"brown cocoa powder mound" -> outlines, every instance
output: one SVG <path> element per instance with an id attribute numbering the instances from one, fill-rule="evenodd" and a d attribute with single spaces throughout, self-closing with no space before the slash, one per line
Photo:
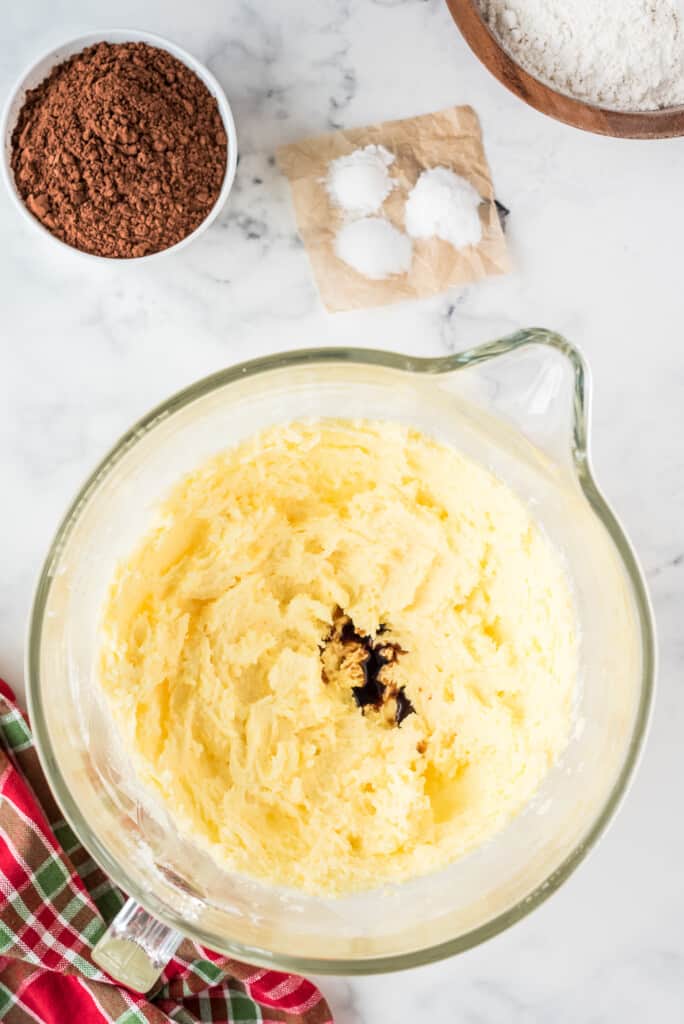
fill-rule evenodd
<path id="1" fill-rule="evenodd" d="M 130 258 L 157 252 L 176 244 L 196 229 L 209 213 L 221 189 L 227 165 L 227 138 L 216 101 L 196 74 L 169 53 L 144 43 L 102 44 L 89 47 L 53 69 L 40 85 L 28 92 L 12 136 L 12 167 L 18 189 L 30 212 L 58 238 L 85 252 L 107 257 Z"/>

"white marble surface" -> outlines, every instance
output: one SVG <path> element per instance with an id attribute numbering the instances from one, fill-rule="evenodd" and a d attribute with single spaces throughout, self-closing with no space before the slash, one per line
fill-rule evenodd
<path id="1" fill-rule="evenodd" d="M 594 447 L 597 476 L 626 523 L 647 571 L 659 624 L 661 656 L 660 693 L 651 735 L 639 775 L 619 818 L 592 857 L 553 899 L 513 930 L 456 960 L 392 977 L 323 981 L 340 1024 L 418 1020 L 521 1024 L 684 1021 L 684 819 L 681 790 L 684 719 L 682 604 L 684 597 L 684 355 L 681 350 L 684 291 L 682 272 L 684 140 L 638 144 L 595 138 L 554 123 L 519 104 L 479 66 L 460 38 L 441 0 L 333 0 L 248 3 L 244 0 L 146 1 L 26 0 L 4 5 L 0 38 L 0 96 L 32 57 L 65 36 L 99 27 L 132 26 L 167 34 L 210 64 L 233 102 L 242 147 L 235 192 L 218 225 L 187 251 L 151 266 L 92 267 L 33 236 L 0 194 L 0 451 L 3 490 L 0 508 L 0 673 L 21 692 L 24 631 L 33 581 L 59 516 L 87 471 L 130 422 L 168 393 L 217 368 L 253 355 L 304 345 L 348 343 L 440 354 L 533 322 L 558 329 L 582 346 L 593 366 L 595 386 Z M 325 315 L 320 306 L 294 225 L 286 185 L 272 165 L 275 145 L 328 129 L 437 109 L 456 102 L 471 102 L 480 113 L 499 197 L 511 208 L 510 239 L 517 270 L 508 276 L 427 301 L 356 314 Z"/>

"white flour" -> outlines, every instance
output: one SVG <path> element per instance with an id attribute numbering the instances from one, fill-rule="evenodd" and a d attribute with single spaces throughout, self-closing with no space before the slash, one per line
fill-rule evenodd
<path id="1" fill-rule="evenodd" d="M 488 24 L 515 59 L 530 73 L 563 93 L 616 110 L 650 110 L 684 103 L 684 25 L 679 0 L 477 0 Z"/>

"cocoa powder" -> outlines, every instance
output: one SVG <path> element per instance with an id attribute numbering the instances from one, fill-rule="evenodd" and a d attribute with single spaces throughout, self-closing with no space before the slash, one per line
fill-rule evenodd
<path id="1" fill-rule="evenodd" d="M 195 73 L 169 53 L 144 43 L 102 44 L 89 47 L 53 69 L 40 85 L 28 92 L 12 136 L 12 166 L 18 190 L 31 213 L 57 237 L 80 250 L 102 256 L 121 258 L 139 257 L 171 247 L 195 230 L 210 212 L 221 189 L 227 165 L 227 138 L 216 101 Z"/>

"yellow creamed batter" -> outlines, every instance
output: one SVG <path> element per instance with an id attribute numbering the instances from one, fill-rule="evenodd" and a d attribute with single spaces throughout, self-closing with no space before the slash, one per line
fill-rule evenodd
<path id="1" fill-rule="evenodd" d="M 473 461 L 413 430 L 385 422 L 326 420 L 278 425 L 213 458 L 179 482 L 160 508 L 159 518 L 115 576 L 104 611 L 101 681 L 146 782 L 155 787 L 183 830 L 231 870 L 316 893 L 340 894 L 415 876 L 443 866 L 485 841 L 528 801 L 567 741 L 577 674 L 575 620 L 569 588 L 559 557 L 512 491 Z M 371 644 L 392 645 L 392 663 L 380 671 L 384 695 L 403 693 L 405 717 L 397 724 L 396 705 L 359 704 L 365 654 L 335 651 L 335 617 Z"/>

